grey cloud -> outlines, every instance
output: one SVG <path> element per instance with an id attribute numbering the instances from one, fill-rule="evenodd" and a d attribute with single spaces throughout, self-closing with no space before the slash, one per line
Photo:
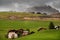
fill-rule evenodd
<path id="1" fill-rule="evenodd" d="M 23 3 L 30 5 L 33 5 L 31 6 L 36 5 L 44 5 L 45 3 L 53 1 L 54 0 L 0 0 L 0 5 L 10 5 L 12 3 L 20 3 L 18 4 Z"/>
<path id="2" fill-rule="evenodd" d="M 60 8 L 60 0 L 58 1 L 53 2 L 53 6 L 58 7 L 56 8 Z"/>
<path id="3" fill-rule="evenodd" d="M 58 9 L 59 7 L 60 9 L 60 0 L 0 0 L 0 11 L 2 9 L 6 10 L 4 9 L 14 10 L 21 11 L 25 11 L 28 7 L 35 6 L 47 5 L 47 4 L 52 6 L 53 7 Z M 52 4 L 51 5 L 51 3 L 52 3 Z"/>

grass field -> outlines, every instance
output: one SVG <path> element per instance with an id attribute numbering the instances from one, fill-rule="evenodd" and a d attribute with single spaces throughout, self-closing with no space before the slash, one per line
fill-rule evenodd
<path id="1" fill-rule="evenodd" d="M 14 29 L 20 29 L 21 28 L 26 29 L 30 29 L 30 31 L 34 31 L 36 33 L 22 37 L 20 37 L 16 39 L 13 40 L 60 40 L 60 30 L 49 30 L 48 28 L 50 21 L 51 21 L 55 24 L 53 25 L 60 25 L 60 21 L 52 20 L 46 21 L 45 19 L 45 21 L 41 20 L 34 20 L 36 21 L 30 20 L 13 20 L 5 19 L 9 16 L 12 15 L 22 17 L 28 16 L 26 17 L 39 16 L 44 16 L 40 14 L 35 14 L 27 13 L 21 12 L 23 13 L 19 12 L 0 12 L 0 40 L 9 40 L 11 39 L 7 39 L 5 36 L 9 30 Z M 38 32 L 37 31 L 40 27 L 44 27 L 48 29 L 48 30 L 46 30 Z"/>
<path id="2" fill-rule="evenodd" d="M 18 29 L 22 28 L 26 29 L 30 29 L 30 31 L 34 31 L 36 33 L 22 37 L 15 39 L 13 40 L 60 40 L 60 30 L 46 30 L 38 32 L 37 31 L 38 28 L 40 27 L 44 27 L 48 28 L 48 26 L 50 22 L 51 21 L 28 21 L 24 20 L 26 21 L 18 20 L 5 20 L 1 19 L 0 22 L 0 40 L 10 40 L 10 39 L 5 38 L 5 36 L 8 31 L 8 30 L 13 29 Z M 53 21 L 54 25 L 60 25 L 60 21 Z"/>

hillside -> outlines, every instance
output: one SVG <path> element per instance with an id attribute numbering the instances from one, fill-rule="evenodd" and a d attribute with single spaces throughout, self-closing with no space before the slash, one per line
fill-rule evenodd
<path id="1" fill-rule="evenodd" d="M 0 19 L 7 19 L 11 16 L 12 17 L 13 15 L 15 19 L 16 18 L 20 19 L 26 17 L 34 17 L 43 16 L 43 14 L 36 14 L 23 12 L 0 12 Z"/>
<path id="2" fill-rule="evenodd" d="M 38 14 L 39 13 L 27 12 L 0 12 L 0 19 L 4 19 L 13 20 L 60 20 L 60 13 L 53 13 L 50 15 L 40 13 Z"/>

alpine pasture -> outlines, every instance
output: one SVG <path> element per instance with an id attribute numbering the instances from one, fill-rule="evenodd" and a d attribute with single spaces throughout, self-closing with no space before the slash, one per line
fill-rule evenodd
<path id="1" fill-rule="evenodd" d="M 4 13 L 4 12 L 0 13 L 0 17 L 2 17 L 2 18 L 0 18 L 0 40 L 11 40 L 5 37 L 6 34 L 7 34 L 8 31 L 12 29 L 20 29 L 20 28 L 23 28 L 23 29 L 30 29 L 30 31 L 34 31 L 35 33 L 34 34 L 28 35 L 27 36 L 23 36 L 12 40 L 60 40 L 60 30 L 55 30 L 55 29 L 54 30 L 49 30 L 48 28 L 49 28 L 48 26 L 49 26 L 50 21 L 52 21 L 54 23 L 54 25 L 60 25 L 60 21 L 58 20 L 57 22 L 56 20 L 48 20 L 48 21 L 43 21 L 43 20 L 9 20 L 9 19 L 5 19 L 7 15 L 8 16 L 8 15 L 19 15 L 19 14 L 13 14 L 12 12 L 11 14 L 7 13 L 6 12 Z M 44 27 L 47 28 L 47 30 L 40 31 L 39 32 L 37 31 L 40 27 Z M 34 16 L 39 16 L 40 14 L 39 15 L 34 14 Z M 29 15 L 31 16 L 32 14 Z M 22 15 L 21 13 L 20 15 Z M 3 20 L 2 18 L 4 18 Z M 5 13 L 6 13 L 6 14 Z M 24 14 L 25 15 L 25 14 Z M 27 15 L 27 14 L 26 15 Z"/>

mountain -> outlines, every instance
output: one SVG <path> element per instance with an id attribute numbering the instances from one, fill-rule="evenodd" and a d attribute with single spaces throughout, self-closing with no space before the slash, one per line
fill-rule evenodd
<path id="1" fill-rule="evenodd" d="M 58 10 L 50 6 L 45 5 L 43 6 L 36 6 L 26 9 L 30 12 L 37 12 L 48 13 L 53 13 L 60 12 Z"/>

